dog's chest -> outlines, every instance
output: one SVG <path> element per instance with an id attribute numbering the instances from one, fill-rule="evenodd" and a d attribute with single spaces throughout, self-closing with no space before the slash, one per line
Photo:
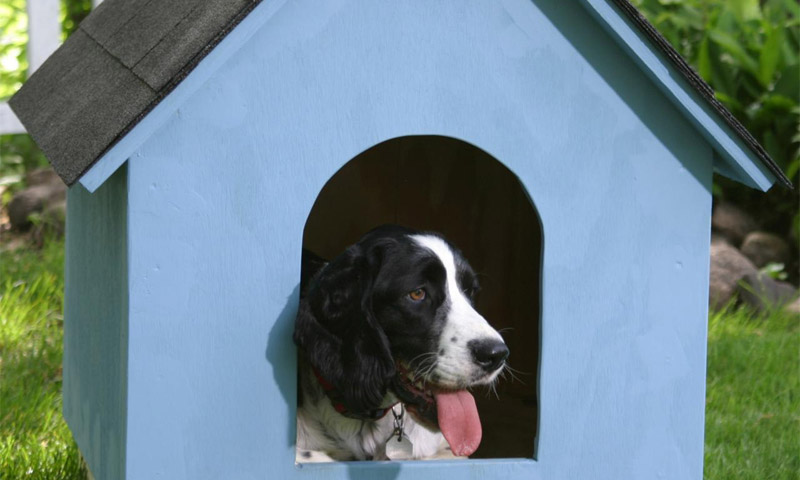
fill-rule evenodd
<path id="1" fill-rule="evenodd" d="M 300 380 L 303 391 L 303 405 L 298 409 L 297 422 L 297 445 L 299 451 L 308 451 L 323 452 L 333 460 L 386 460 L 386 445 L 394 431 L 394 417 L 391 411 L 379 420 L 360 420 L 345 417 L 335 410 L 329 399 L 321 389 L 318 383 L 305 376 Z M 430 458 L 449 448 L 441 433 L 430 431 L 415 422 L 407 413 L 403 422 L 403 430 L 412 446 L 411 456 L 415 459 Z M 387 399 L 387 405 L 393 403 Z"/>

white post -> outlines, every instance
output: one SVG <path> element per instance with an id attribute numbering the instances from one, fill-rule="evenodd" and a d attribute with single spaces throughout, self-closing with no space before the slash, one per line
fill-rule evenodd
<path id="1" fill-rule="evenodd" d="M 59 0 L 27 0 L 28 24 L 28 39 L 27 52 L 29 68 L 27 73 L 29 77 L 57 48 L 61 42 L 60 4 Z M 25 133 L 25 129 L 7 103 L 0 101 L 0 134 L 14 134 Z"/>
<path id="2" fill-rule="evenodd" d="M 0 134 L 17 134 L 26 132 L 25 128 L 16 116 L 7 103 L 3 102 L 0 102 Z"/>
<path id="3" fill-rule="evenodd" d="M 60 22 L 60 0 L 28 0 L 27 4 L 28 18 L 28 57 L 29 67 L 28 72 L 29 76 L 57 49 L 61 42 L 62 29 Z"/>

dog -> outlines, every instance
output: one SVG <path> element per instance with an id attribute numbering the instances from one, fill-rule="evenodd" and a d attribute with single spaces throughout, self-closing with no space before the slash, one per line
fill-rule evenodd
<path id="1" fill-rule="evenodd" d="M 298 375 L 297 462 L 362 460 L 411 459 L 467 457 L 477 449 L 483 434 L 475 402 L 468 388 L 493 384 L 504 367 L 509 351 L 500 334 L 473 308 L 473 299 L 479 288 L 477 276 L 460 252 L 437 233 L 416 231 L 398 226 L 382 226 L 371 231 L 329 263 L 304 250 L 302 292 L 293 338 L 300 351 Z"/>

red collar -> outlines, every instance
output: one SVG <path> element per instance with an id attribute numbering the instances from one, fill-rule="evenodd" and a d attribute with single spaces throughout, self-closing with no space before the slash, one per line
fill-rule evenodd
<path id="1" fill-rule="evenodd" d="M 341 396 L 332 384 L 324 378 L 315 366 L 311 366 L 317 380 L 336 411 L 345 417 L 362 420 L 377 420 L 383 418 L 392 408 L 396 403 L 386 408 L 380 408 L 363 412 L 352 412 L 348 410 L 342 401 Z"/>

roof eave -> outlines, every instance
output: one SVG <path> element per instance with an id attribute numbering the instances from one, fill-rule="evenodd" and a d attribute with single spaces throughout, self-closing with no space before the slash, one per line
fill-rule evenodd
<path id="1" fill-rule="evenodd" d="M 277 11 L 281 2 L 259 2 L 242 19 L 237 19 L 233 28 L 211 48 L 204 52 L 204 57 L 184 75 L 176 83 L 145 115 L 94 161 L 92 165 L 78 178 L 78 182 L 92 193 L 98 188 L 122 165 L 136 154 L 149 138 L 153 136 L 205 82 L 259 30 Z"/>
<path id="2" fill-rule="evenodd" d="M 689 121 L 694 125 L 715 151 L 714 167 L 717 172 L 751 187 L 766 191 L 777 182 L 792 189 L 791 183 L 769 158 L 759 159 L 752 147 L 746 145 L 740 136 L 702 96 L 673 65 L 660 50 L 613 5 L 613 0 L 581 0 L 582 4 L 630 57 L 641 67 L 644 72 Z M 763 157 L 766 155 L 757 143 Z"/>

